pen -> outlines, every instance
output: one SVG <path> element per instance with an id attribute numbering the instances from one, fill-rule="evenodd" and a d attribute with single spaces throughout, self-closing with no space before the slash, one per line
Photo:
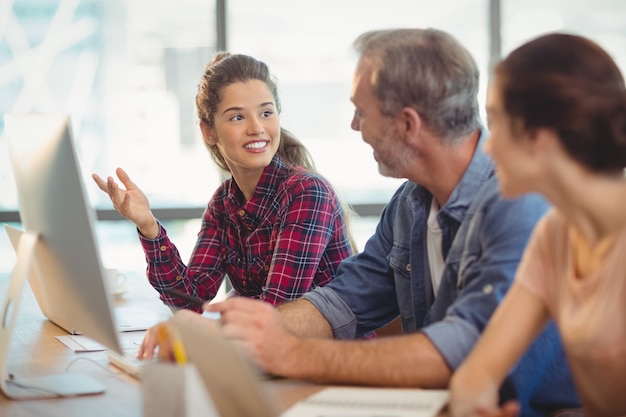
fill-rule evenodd
<path id="1" fill-rule="evenodd" d="M 201 299 L 180 291 L 170 288 L 164 288 L 163 292 L 179 299 L 184 300 L 191 303 L 195 307 L 201 308 L 205 302 L 205 301 Z"/>
<path id="2" fill-rule="evenodd" d="M 162 291 L 172 296 L 189 302 L 195 307 L 202 308 L 202 307 L 206 301 L 183 292 L 170 288 L 166 288 Z M 218 312 L 212 312 L 204 311 L 202 315 L 203 317 L 214 320 L 219 320 L 222 315 Z"/>

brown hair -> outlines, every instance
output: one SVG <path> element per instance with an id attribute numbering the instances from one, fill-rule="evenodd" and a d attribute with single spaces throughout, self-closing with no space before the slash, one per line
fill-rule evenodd
<path id="1" fill-rule="evenodd" d="M 217 52 L 211 62 L 207 65 L 199 83 L 196 98 L 197 115 L 200 120 L 207 124 L 210 128 L 214 128 L 214 117 L 222 97 L 223 90 L 228 86 L 236 82 L 245 82 L 251 80 L 259 80 L 265 83 L 272 93 L 278 113 L 281 111 L 281 107 L 276 80 L 270 73 L 266 64 L 250 56 L 225 52 Z M 291 133 L 285 129 L 281 128 L 280 144 L 277 152 L 288 167 L 303 166 L 313 171 L 315 167 L 312 159 L 308 151 L 300 141 Z M 222 169 L 229 171 L 227 164 L 217 146 L 210 145 L 205 142 L 213 160 Z"/>
<path id="2" fill-rule="evenodd" d="M 547 128 L 555 131 L 565 149 L 573 159 L 594 172 L 619 173 L 626 167 L 626 93 L 623 76 L 610 55 L 594 42 L 581 36 L 554 33 L 536 38 L 513 51 L 493 69 L 501 92 L 505 111 L 510 115 L 514 128 L 526 130 Z"/>
<path id="3" fill-rule="evenodd" d="M 197 114 L 198 118 L 212 128 L 214 127 L 214 117 L 224 89 L 235 82 L 244 82 L 250 80 L 259 80 L 265 83 L 272 93 L 278 113 L 280 113 L 281 108 L 276 79 L 271 75 L 268 67 L 265 63 L 247 55 L 218 52 L 206 67 L 199 84 L 196 99 Z M 314 172 L 316 171 L 312 157 L 304 145 L 289 131 L 281 127 L 280 143 L 277 152 L 288 167 L 302 166 Z M 348 237 L 353 249 L 358 250 L 352 234 L 350 226 L 350 218 L 356 215 L 350 206 L 344 203 L 338 195 L 340 206 L 343 212 Z M 204 141 L 215 163 L 223 170 L 229 171 L 227 164 L 217 146 L 208 144 Z"/>

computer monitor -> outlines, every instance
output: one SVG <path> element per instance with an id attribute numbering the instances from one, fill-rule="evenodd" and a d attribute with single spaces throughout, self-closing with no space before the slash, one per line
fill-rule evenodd
<path id="1" fill-rule="evenodd" d="M 94 229 L 95 213 L 89 204 L 72 135 L 69 117 L 65 115 L 37 114 L 5 114 L 5 134 L 8 138 L 10 157 L 18 193 L 19 212 L 25 231 L 18 247 L 16 264 L 2 310 L 2 328 L 0 332 L 0 363 L 2 371 L 1 389 L 6 396 L 16 399 L 92 394 L 104 391 L 104 386 L 86 376 L 72 373 L 39 378 L 20 379 L 17 375 L 8 375 L 6 370 L 10 342 L 23 288 L 31 269 L 36 265 L 43 289 L 55 305 L 54 314 L 48 304 L 48 318 L 64 328 L 73 328 L 117 352 L 122 352 L 118 333 L 114 323 L 113 296 L 108 290 Z"/>
<path id="2" fill-rule="evenodd" d="M 43 257 L 35 255 L 31 262 L 31 267 L 28 274 L 28 282 L 42 313 L 52 322 L 71 334 L 81 334 L 80 329 L 76 328 L 74 320 L 67 320 L 66 294 L 55 289 L 64 287 L 54 281 L 55 276 L 46 274 L 46 264 L 40 265 L 39 259 Z M 116 304 L 113 309 L 115 326 L 118 332 L 131 332 L 147 330 L 170 316 L 171 310 L 160 312 L 144 307 Z M 20 241 L 25 232 L 8 224 L 4 224 L 4 228 L 14 249 L 17 253 Z M 109 292 L 115 293 L 115 289 L 110 287 Z M 35 252 L 39 250 L 36 245 Z M 105 284 L 110 282 L 105 280 Z"/>

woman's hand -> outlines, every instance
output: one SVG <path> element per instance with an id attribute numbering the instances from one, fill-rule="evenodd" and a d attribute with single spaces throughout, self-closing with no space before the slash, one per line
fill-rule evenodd
<path id="1" fill-rule="evenodd" d="M 137 355 L 138 359 L 151 359 L 155 357 L 155 353 L 158 347 L 159 348 L 159 352 L 163 351 L 162 354 L 165 355 L 169 355 L 168 346 L 163 346 L 162 350 L 159 344 L 159 332 L 162 331 L 162 327 L 167 326 L 166 322 L 162 322 L 147 330 Z"/>
<path id="2" fill-rule="evenodd" d="M 487 408 L 479 407 L 476 411 L 477 415 L 484 417 L 515 417 L 519 415 L 520 411 L 520 404 L 516 401 L 508 401 L 501 407 Z"/>
<path id="3" fill-rule="evenodd" d="M 127 174 L 122 168 L 118 168 L 115 173 L 125 188 L 121 188 L 110 175 L 105 182 L 101 177 L 96 174 L 92 174 L 92 177 L 100 189 L 108 194 L 113 206 L 120 214 L 133 222 L 144 236 L 149 239 L 153 239 L 157 237 L 159 232 L 159 226 L 151 211 L 148 199 L 142 191 L 132 182 Z"/>
<path id="4" fill-rule="evenodd" d="M 176 329 L 175 323 L 183 321 L 198 328 L 199 333 L 204 332 L 222 337 L 221 328 L 218 320 L 210 319 L 203 316 L 193 311 L 184 309 L 177 311 L 173 317 L 150 328 L 146 333 L 139 349 L 137 357 L 140 359 L 150 359 L 156 356 L 160 359 L 166 361 L 170 361 L 181 362 L 181 356 L 186 356 L 184 352 L 184 347 Z"/>
<path id="5" fill-rule="evenodd" d="M 181 341 L 174 327 L 168 321 L 157 324 L 147 331 L 137 356 L 140 359 L 150 359 L 154 357 L 156 352 L 160 360 L 164 361 L 182 363 L 186 363 L 186 355 Z"/>
<path id="6" fill-rule="evenodd" d="M 451 417 L 514 417 L 518 415 L 520 411 L 520 407 L 518 401 L 509 401 L 498 408 L 498 385 L 483 372 L 476 369 L 472 369 L 462 365 L 453 376 L 450 385 L 450 391 L 451 395 L 449 407 Z"/>

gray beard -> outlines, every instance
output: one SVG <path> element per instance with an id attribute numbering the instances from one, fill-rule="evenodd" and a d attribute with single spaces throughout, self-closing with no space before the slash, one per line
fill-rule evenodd
<path id="1" fill-rule="evenodd" d="M 389 122 L 385 127 L 383 131 L 387 132 L 384 145 L 381 149 L 385 152 L 378 152 L 378 171 L 383 176 L 391 178 L 406 178 L 408 170 L 414 162 L 416 156 L 414 151 L 403 146 L 401 148 L 398 144 L 402 143 L 400 136 L 393 123 Z"/>

